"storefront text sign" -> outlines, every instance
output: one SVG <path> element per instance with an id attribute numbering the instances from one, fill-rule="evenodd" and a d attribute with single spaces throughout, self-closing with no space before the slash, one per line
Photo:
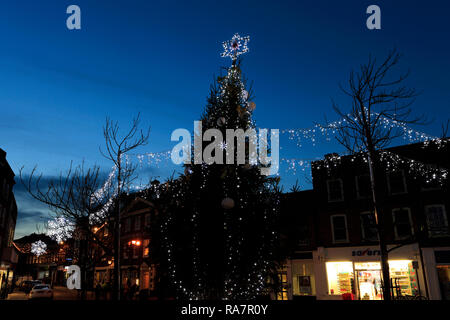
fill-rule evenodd
<path id="1" fill-rule="evenodd" d="M 352 252 L 352 256 L 380 256 L 380 250 L 376 250 L 366 249 L 364 250 L 353 250 Z"/>

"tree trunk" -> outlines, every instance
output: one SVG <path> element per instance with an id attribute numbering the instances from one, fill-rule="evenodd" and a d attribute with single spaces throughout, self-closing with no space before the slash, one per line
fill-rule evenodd
<path id="1" fill-rule="evenodd" d="M 114 237 L 114 282 L 113 286 L 114 296 L 114 300 L 118 301 L 122 298 L 120 296 L 121 294 L 121 288 L 120 265 L 120 248 L 121 244 L 120 237 L 120 205 L 121 185 L 122 181 L 121 180 L 121 172 L 122 174 L 121 167 L 121 154 L 119 150 L 118 157 L 117 168 L 118 176 L 117 181 L 116 210 Z"/>
<path id="2" fill-rule="evenodd" d="M 120 301 L 120 261 L 119 263 L 120 257 L 120 224 L 117 217 L 116 217 L 114 237 L 114 265 L 113 286 L 113 299 L 118 301 L 119 299 Z"/>
<path id="3" fill-rule="evenodd" d="M 386 302 L 391 300 L 391 288 L 389 268 L 388 259 L 388 253 L 384 229 L 384 222 L 383 215 L 378 205 L 376 194 L 377 194 L 375 180 L 374 163 L 373 161 L 375 153 L 373 149 L 369 147 L 368 154 L 368 161 L 372 193 L 372 197 L 376 224 L 378 234 L 380 251 L 383 289 L 383 298 Z"/>
<path id="4" fill-rule="evenodd" d="M 80 242 L 80 255 L 81 275 L 81 286 L 80 299 L 82 300 L 86 300 L 87 286 L 87 258 L 88 260 L 87 253 L 87 240 L 85 239 L 81 239 Z"/>
<path id="5" fill-rule="evenodd" d="M 380 246 L 381 260 L 381 266 L 383 282 L 383 298 L 386 302 L 391 300 L 391 286 L 390 275 L 388 259 L 388 252 L 386 243 L 384 237 L 384 232 L 381 230 L 379 233 L 380 240 L 379 242 Z M 380 229 L 382 229 L 381 225 Z"/>

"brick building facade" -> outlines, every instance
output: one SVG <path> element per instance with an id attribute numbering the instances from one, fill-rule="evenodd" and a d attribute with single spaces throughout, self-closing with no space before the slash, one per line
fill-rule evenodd
<path id="1" fill-rule="evenodd" d="M 290 207 L 297 208 L 299 215 L 313 216 L 308 226 L 314 247 L 298 247 L 292 259 L 288 261 L 287 272 L 290 282 L 289 297 L 313 296 L 319 299 L 342 299 L 343 293 L 358 299 L 381 299 L 381 289 L 380 254 L 373 210 L 368 166 L 363 157 L 340 157 L 332 154 L 312 164 L 313 189 L 296 196 L 298 204 Z M 450 169 L 450 150 L 447 143 L 441 148 L 430 146 L 425 148 L 422 143 L 388 149 L 388 151 L 408 161 L 398 161 L 391 169 L 379 170 L 377 178 L 378 186 L 378 196 L 389 253 L 390 268 L 394 296 L 425 296 L 431 299 L 450 299 L 450 239 L 449 220 L 450 196 L 447 176 L 441 184 L 426 181 L 416 170 L 412 170 L 411 160 L 425 164 L 424 168 Z"/>
<path id="2" fill-rule="evenodd" d="M 0 288 L 2 288 L 8 284 L 10 284 L 14 276 L 14 270 L 18 260 L 18 253 L 13 243 L 17 214 L 17 206 L 13 191 L 13 187 L 15 183 L 14 177 L 14 173 L 6 159 L 6 152 L 0 148 Z"/>

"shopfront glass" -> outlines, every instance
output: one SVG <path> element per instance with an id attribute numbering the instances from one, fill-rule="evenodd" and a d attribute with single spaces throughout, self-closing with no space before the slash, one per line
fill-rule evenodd
<path id="1" fill-rule="evenodd" d="M 441 293 L 441 296 L 442 300 L 450 300 L 450 265 L 438 265 L 437 268 L 438 275 Z"/>
<path id="2" fill-rule="evenodd" d="M 357 286 L 360 299 L 363 300 L 382 300 L 381 274 L 381 270 L 380 263 L 376 262 L 359 262 L 354 265 L 355 269 Z"/>
<path id="3" fill-rule="evenodd" d="M 328 281 L 328 290 L 330 295 L 356 294 L 357 299 L 366 300 L 382 300 L 382 279 L 381 266 L 379 262 L 373 262 L 327 262 L 326 265 Z M 418 290 L 416 270 L 413 269 L 412 260 L 393 260 L 389 261 L 391 281 L 392 280 L 394 296 L 403 295 L 414 296 L 418 294 Z"/>
<path id="4" fill-rule="evenodd" d="M 393 290 L 394 296 L 402 295 L 403 296 L 415 296 L 419 294 L 418 289 L 416 270 L 413 269 L 412 260 L 395 260 L 389 261 L 390 273 L 391 281 L 393 285 Z"/>
<path id="5" fill-rule="evenodd" d="M 330 295 L 339 295 L 351 293 L 354 293 L 354 279 L 353 262 L 327 262 L 326 265 L 328 281 L 328 290 Z"/>
<path id="6" fill-rule="evenodd" d="M 292 272 L 293 296 L 315 296 L 316 294 L 315 288 L 314 267 L 312 262 L 294 262 L 292 265 Z"/>

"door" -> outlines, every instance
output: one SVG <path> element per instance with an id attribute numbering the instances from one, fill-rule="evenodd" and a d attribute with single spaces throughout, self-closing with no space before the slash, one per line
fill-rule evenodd
<path id="1" fill-rule="evenodd" d="M 357 270 L 357 281 L 358 285 L 359 299 L 364 300 L 381 300 L 382 296 L 381 287 L 381 270 Z"/>

